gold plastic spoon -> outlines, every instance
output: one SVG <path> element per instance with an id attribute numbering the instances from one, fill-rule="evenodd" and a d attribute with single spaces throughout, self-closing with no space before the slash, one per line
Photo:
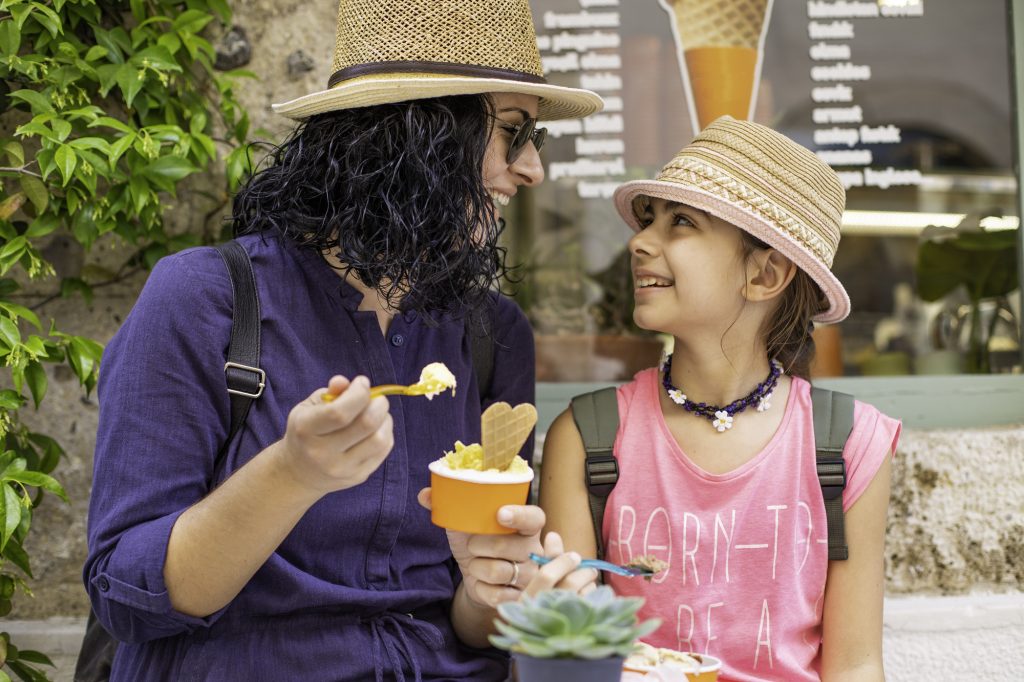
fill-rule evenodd
<path id="1" fill-rule="evenodd" d="M 425 396 L 430 399 L 451 387 L 453 394 L 457 383 L 454 376 L 443 363 L 438 362 L 428 364 L 422 371 L 419 381 L 410 385 L 387 384 L 370 387 L 370 398 L 388 395 Z M 322 402 L 331 402 L 337 397 L 333 394 L 323 394 Z"/>

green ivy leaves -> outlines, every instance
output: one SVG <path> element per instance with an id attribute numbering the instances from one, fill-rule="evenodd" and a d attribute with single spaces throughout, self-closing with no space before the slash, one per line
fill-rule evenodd
<path id="1" fill-rule="evenodd" d="M 0 173 L 4 201 L 16 188 L 28 201 L 27 218 L 36 218 L 48 212 L 61 217 L 88 248 L 101 235 L 113 231 L 130 241 L 162 237 L 162 210 L 159 193 L 172 193 L 180 180 L 226 156 L 227 186 L 234 189 L 253 166 L 249 151 L 235 152 L 249 133 L 249 119 L 234 97 L 234 81 L 253 76 L 242 70 L 223 75 L 213 70 L 214 49 L 202 32 L 213 23 L 231 17 L 225 2 L 190 1 L 184 11 L 178 2 L 150 0 L 130 3 L 130 11 L 120 15 L 104 3 L 84 0 L 62 2 L 58 11 L 35 1 L 7 0 L 1 5 L 11 16 L 0 19 L 0 78 L 15 84 L 7 96 L 13 107 L 31 116 L 15 116 L 15 135 L 0 140 L 7 163 Z M 55 32 L 48 27 L 48 19 L 58 18 Z M 78 214 L 88 209 L 88 220 Z M 26 158 L 25 148 L 34 149 Z"/>
<path id="2" fill-rule="evenodd" d="M 94 286 L 118 279 L 126 271 L 149 267 L 167 253 L 200 243 L 202 230 L 172 235 L 164 227 L 165 201 L 186 178 L 215 166 L 222 168 L 224 185 L 205 190 L 224 203 L 254 165 L 247 142 L 250 120 L 234 96 L 236 80 L 253 76 L 242 70 L 223 74 L 212 69 L 216 53 L 209 39 L 231 21 L 227 0 L 45 0 L 0 0 L 0 225 L 0 372 L 6 373 L 0 388 L 0 618 L 9 612 L 16 587 L 29 591 L 24 579 L 31 578 L 30 562 L 22 544 L 31 524 L 32 511 L 47 493 L 66 500 L 65 492 L 51 474 L 64 452 L 49 435 L 29 432 L 18 419 L 19 409 L 44 406 L 48 390 L 47 363 L 69 367 L 87 394 L 96 387 L 103 347 L 96 341 L 64 331 L 55 320 L 47 330 L 32 307 L 39 299 L 20 298 L 19 282 L 54 279 L 54 296 L 91 298 Z M 42 251 L 54 234 L 69 235 L 89 251 L 103 235 L 114 235 L 135 250 L 135 256 L 115 272 L 90 264 L 59 280 Z M 23 680 L 47 680 L 36 664 L 50 664 L 42 653 L 19 650 L 0 632 L 0 682 L 9 679 L 8 670 Z"/>

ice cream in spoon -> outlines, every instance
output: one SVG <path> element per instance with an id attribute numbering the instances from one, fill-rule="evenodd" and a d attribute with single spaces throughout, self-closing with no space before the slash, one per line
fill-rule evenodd
<path id="1" fill-rule="evenodd" d="M 453 395 L 456 387 L 456 378 L 443 362 L 435 362 L 427 365 L 422 369 L 420 377 L 416 383 L 409 385 L 385 384 L 371 387 L 370 392 L 371 398 L 388 395 L 425 396 L 430 399 L 451 388 Z M 323 402 L 331 402 L 337 397 L 333 394 L 327 393 L 323 395 Z"/>

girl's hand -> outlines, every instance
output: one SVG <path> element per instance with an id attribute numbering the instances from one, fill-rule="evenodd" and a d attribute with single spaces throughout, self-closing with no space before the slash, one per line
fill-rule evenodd
<path id="1" fill-rule="evenodd" d="M 539 568 L 522 592 L 533 596 L 542 591 L 552 589 L 563 589 L 585 594 L 595 589 L 599 573 L 593 569 L 578 570 L 581 558 L 577 552 L 565 553 L 563 542 L 558 533 L 550 532 L 544 538 L 544 550 L 543 555 L 554 560 Z"/>
<path id="2" fill-rule="evenodd" d="M 353 487 L 362 483 L 377 469 L 391 451 L 393 444 L 393 423 L 387 398 L 370 399 L 368 378 L 360 376 L 351 381 L 340 375 L 330 378 L 328 388 L 320 388 L 290 411 L 280 451 L 281 464 L 287 474 L 304 487 L 324 494 Z M 337 396 L 331 403 L 323 400 L 325 392 Z"/>

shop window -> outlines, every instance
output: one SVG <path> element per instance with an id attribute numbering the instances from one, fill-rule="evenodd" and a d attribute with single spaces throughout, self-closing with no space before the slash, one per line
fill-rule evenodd
<path id="1" fill-rule="evenodd" d="M 630 234 L 610 203 L 611 189 L 629 179 L 651 177 L 695 134 L 709 97 L 729 88 L 750 97 L 744 116 L 782 131 L 829 161 L 847 184 L 847 213 L 834 270 L 850 292 L 854 313 L 834 329 L 819 329 L 819 376 L 1021 373 L 1021 299 L 1019 281 L 1018 181 L 1014 171 L 1015 125 L 1007 2 L 961 3 L 914 0 L 863 2 L 755 0 L 752 11 L 715 18 L 702 14 L 733 3 L 603 0 L 532 0 L 548 81 L 598 90 L 609 104 L 605 111 L 580 122 L 552 123 L 544 154 L 549 180 L 519 197 L 510 214 L 509 246 L 513 261 L 525 263 L 516 296 L 534 325 L 538 346 L 538 379 L 543 382 L 611 382 L 628 380 L 637 369 L 655 364 L 665 341 L 632 325 L 632 286 L 625 244 Z M 701 73 L 700 49 L 725 45 L 736 51 L 726 76 Z M 985 267 L 995 268 L 998 281 L 977 282 Z M 966 231 L 966 252 L 958 255 L 954 238 Z"/>

